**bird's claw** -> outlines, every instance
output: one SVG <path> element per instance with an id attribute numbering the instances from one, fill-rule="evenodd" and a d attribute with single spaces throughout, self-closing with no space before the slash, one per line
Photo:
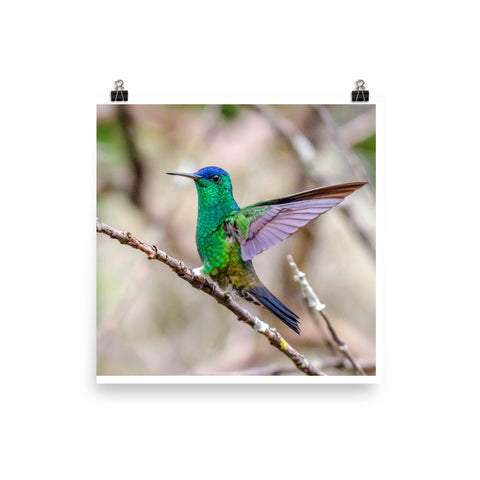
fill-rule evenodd
<path id="1" fill-rule="evenodd" d="M 189 280 L 189 283 L 193 283 L 193 281 L 197 275 L 199 275 L 203 273 L 202 268 L 203 270 L 203 266 L 199 266 L 201 267 L 192 268 L 191 271 L 192 272 L 191 277 Z"/>

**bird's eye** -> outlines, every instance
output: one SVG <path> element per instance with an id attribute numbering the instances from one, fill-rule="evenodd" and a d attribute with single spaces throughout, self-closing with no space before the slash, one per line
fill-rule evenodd
<path id="1" fill-rule="evenodd" d="M 220 176 L 218 175 L 214 175 L 210 177 L 210 181 L 211 179 L 214 183 L 218 183 L 220 180 Z"/>

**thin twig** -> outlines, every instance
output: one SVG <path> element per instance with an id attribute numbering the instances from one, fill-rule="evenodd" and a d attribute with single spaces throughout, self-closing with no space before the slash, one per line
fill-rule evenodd
<path id="1" fill-rule="evenodd" d="M 216 283 L 204 275 L 196 272 L 179 260 L 168 255 L 153 245 L 147 244 L 137 239 L 130 233 L 117 230 L 101 221 L 97 217 L 96 228 L 97 232 L 105 234 L 122 243 L 145 253 L 149 259 L 157 260 L 165 264 L 173 270 L 179 277 L 188 282 L 195 288 L 204 292 L 215 298 L 218 302 L 234 313 L 240 321 L 246 323 L 267 338 L 272 345 L 288 357 L 294 363 L 297 368 L 308 375 L 325 376 L 323 372 L 317 368 L 305 357 L 288 344 L 282 336 L 273 328 L 253 315 L 233 300 L 231 293 L 221 290 Z"/>
<path id="2" fill-rule="evenodd" d="M 304 169 L 307 176 L 316 183 L 327 185 L 335 183 L 323 174 L 320 174 L 317 169 L 317 153 L 310 140 L 301 133 L 294 124 L 271 108 L 264 105 L 252 105 L 251 107 L 262 115 L 279 135 L 286 140 L 295 153 L 298 160 Z M 359 236 L 370 253 L 375 258 L 376 252 L 374 243 L 366 229 L 359 219 L 355 215 L 348 205 L 342 204 L 338 208 Z"/>
<path id="3" fill-rule="evenodd" d="M 355 360 L 349 352 L 346 344 L 340 339 L 328 318 L 323 311 L 325 305 L 321 303 L 308 281 L 304 272 L 301 272 L 298 268 L 292 256 L 288 254 L 287 260 L 294 274 L 294 280 L 300 283 L 302 289 L 302 293 L 307 304 L 311 311 L 316 315 L 320 314 L 325 321 L 335 343 L 338 349 L 351 363 L 357 372 L 362 375 L 366 375 L 360 364 Z"/>

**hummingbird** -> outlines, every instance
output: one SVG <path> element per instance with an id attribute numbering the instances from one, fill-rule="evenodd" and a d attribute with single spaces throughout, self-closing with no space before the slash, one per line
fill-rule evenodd
<path id="1" fill-rule="evenodd" d="M 197 249 L 203 264 L 199 271 L 210 276 L 222 289 L 230 287 L 243 298 L 262 305 L 298 334 L 300 334 L 299 317 L 286 306 L 269 291 L 257 276 L 252 261 L 255 256 L 285 239 L 312 220 L 340 203 L 349 195 L 367 183 L 357 182 L 322 187 L 297 193 L 284 197 L 256 203 L 243 208 L 239 207 L 233 196 L 231 179 L 228 173 L 219 167 L 210 166 L 200 169 L 196 173 L 166 172 L 170 175 L 178 175 L 192 179 L 196 186 L 198 197 L 198 213 L 196 231 L 196 241 Z"/>

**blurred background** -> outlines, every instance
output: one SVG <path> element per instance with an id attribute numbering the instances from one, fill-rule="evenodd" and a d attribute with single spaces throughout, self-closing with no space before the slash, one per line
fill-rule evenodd
<path id="1" fill-rule="evenodd" d="M 325 324 L 311 314 L 302 297 L 299 284 L 294 282 L 286 257 L 290 253 L 325 306 L 325 312 L 341 338 L 369 375 L 375 375 L 375 105 L 344 105 L 109 105 L 97 105 L 97 214 L 102 221 L 117 229 L 126 231 L 194 267 L 201 265 L 195 244 L 197 205 L 196 188 L 191 180 L 164 175 L 168 171 L 194 172 L 203 166 L 216 165 L 228 171 L 232 179 L 235 198 L 240 207 L 320 186 L 355 181 L 369 181 L 368 185 L 348 197 L 342 205 L 321 216 L 280 244 L 256 257 L 254 263 L 258 276 L 279 299 L 300 316 L 302 335 L 298 336 L 266 310 L 243 301 L 245 307 L 278 330 L 290 344 L 330 375 L 351 375 L 356 374 L 334 347 Z M 285 356 L 211 297 L 194 289 L 160 262 L 147 260 L 146 255 L 119 243 L 102 234 L 97 234 L 97 375 L 302 375 Z"/>

